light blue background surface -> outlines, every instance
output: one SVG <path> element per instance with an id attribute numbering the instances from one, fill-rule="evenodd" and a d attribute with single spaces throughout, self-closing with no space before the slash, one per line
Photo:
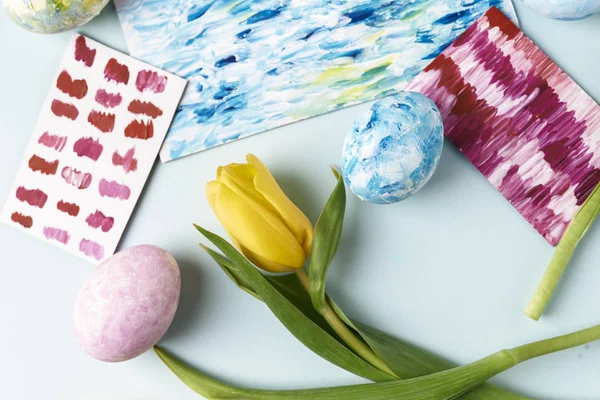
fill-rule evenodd
<path id="1" fill-rule="evenodd" d="M 544 318 L 536 324 L 521 314 L 551 256 L 553 250 L 455 148 L 447 144 L 438 169 L 430 183 L 413 198 L 392 206 L 375 206 L 350 197 L 342 246 L 329 275 L 328 290 L 350 316 L 427 348 L 458 363 L 467 363 L 497 350 L 600 323 L 600 245 L 600 227 L 596 224 L 579 250 Z M 260 156 L 290 195 L 314 222 L 334 183 L 328 171 L 328 163 L 339 164 L 342 143 L 356 116 L 368 108 L 366 104 L 285 127 L 155 168 L 120 246 L 148 243 L 159 245 L 172 252 L 182 267 L 183 287 L 180 309 L 162 344 L 204 371 L 235 384 L 264 388 L 300 388 L 365 382 L 311 353 L 282 327 L 265 306 L 235 287 L 196 245 L 200 238 L 190 225 L 194 221 L 223 234 L 204 197 L 204 186 L 219 164 L 242 160 L 247 151 Z M 70 254 L 2 225 L 0 229 L 1 260 L 0 305 L 2 359 L 0 363 L 0 399 L 100 399 L 191 400 L 199 398 L 172 375 L 151 352 L 124 364 L 105 364 L 91 359 L 80 350 L 72 330 L 72 306 L 80 287 L 93 267 Z M 43 36 L 25 32 L 0 14 L 0 202 L 4 204 L 69 35 Z M 536 398 L 553 399 L 599 399 L 600 395 L 600 342 L 526 363 L 494 379 L 495 383 Z M 600 101 L 600 16 L 577 22 L 556 22 L 537 15 L 517 4 L 524 31 L 595 98 Z M 112 5 L 81 32 L 122 51 L 126 48 Z"/>

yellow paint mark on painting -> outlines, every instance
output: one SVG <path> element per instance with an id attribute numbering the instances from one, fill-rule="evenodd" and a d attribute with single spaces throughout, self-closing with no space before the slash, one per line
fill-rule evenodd
<path id="1" fill-rule="evenodd" d="M 363 73 L 363 69 L 358 65 L 349 66 L 338 66 L 330 68 L 325 71 L 318 76 L 314 83 L 317 84 L 328 85 L 341 80 L 349 80 L 358 78 Z"/>
<path id="2" fill-rule="evenodd" d="M 347 89 L 334 100 L 334 103 L 338 104 L 345 103 L 350 103 L 360 101 L 364 99 L 367 95 L 368 89 L 372 86 L 369 84 L 357 86 Z"/>
<path id="3" fill-rule="evenodd" d="M 373 43 L 375 42 L 386 33 L 386 30 L 384 29 L 377 33 L 366 37 L 365 40 L 367 42 Z"/>

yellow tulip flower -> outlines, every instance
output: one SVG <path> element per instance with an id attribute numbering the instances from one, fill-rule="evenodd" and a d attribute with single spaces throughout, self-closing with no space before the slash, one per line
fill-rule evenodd
<path id="1" fill-rule="evenodd" d="M 255 265 L 269 272 L 290 272 L 302 267 L 310 253 L 313 239 L 313 227 L 309 220 L 291 200 L 286 196 L 264 164 L 255 155 L 247 154 L 247 164 L 231 164 L 217 169 L 217 180 L 208 183 L 206 187 L 206 195 L 213 210 L 235 245 Z"/>

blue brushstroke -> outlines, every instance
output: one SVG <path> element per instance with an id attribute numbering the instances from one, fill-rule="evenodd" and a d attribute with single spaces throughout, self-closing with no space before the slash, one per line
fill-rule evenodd
<path id="1" fill-rule="evenodd" d="M 350 18 L 350 24 L 355 24 L 359 22 L 363 21 L 372 16 L 376 11 L 368 5 L 357 7 L 350 11 L 343 13 L 343 16 Z"/>
<path id="2" fill-rule="evenodd" d="M 237 38 L 242 39 L 246 38 L 251 31 L 251 29 L 246 29 L 236 34 L 236 36 Z"/>
<path id="3" fill-rule="evenodd" d="M 210 3 L 196 7 L 191 10 L 187 17 L 187 21 L 190 22 L 194 21 L 202 17 L 210 8 L 214 3 L 215 2 L 208 2 Z"/>
<path id="4" fill-rule="evenodd" d="M 114 0 L 131 54 L 135 57 L 188 79 L 188 85 L 161 152 L 161 159 L 166 160 L 186 155 L 289 123 L 360 102 L 395 93 L 402 88 L 491 6 L 497 6 L 514 20 L 515 16 L 510 0 L 309 0 L 298 2 L 286 0 Z"/>
<path id="5" fill-rule="evenodd" d="M 275 18 L 276 17 L 281 14 L 282 10 L 282 8 L 277 8 L 279 9 L 269 10 L 263 10 L 255 14 L 249 18 L 245 21 L 249 24 L 253 24 L 271 19 Z"/>
<path id="6" fill-rule="evenodd" d="M 219 60 L 214 64 L 216 68 L 221 68 L 227 65 L 238 62 L 236 56 L 232 55 L 225 58 Z"/>

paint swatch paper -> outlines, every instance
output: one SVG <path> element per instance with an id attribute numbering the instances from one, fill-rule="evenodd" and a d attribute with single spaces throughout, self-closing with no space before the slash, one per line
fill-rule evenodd
<path id="1" fill-rule="evenodd" d="M 96 263 L 105 259 L 114 253 L 156 158 L 186 84 L 185 80 L 136 60 L 80 35 L 74 35 L 68 46 L 56 77 L 53 81 L 15 183 L 0 217 L 1 221 L 49 242 Z"/>
<path id="2" fill-rule="evenodd" d="M 131 55 L 185 78 L 190 82 L 160 154 L 162 162 L 171 160 L 290 123 L 393 93 L 401 89 L 449 44 L 492 6 L 497 6 L 516 22 L 511 0 L 351 0 L 115 0 L 117 10 Z"/>
<path id="3" fill-rule="evenodd" d="M 553 245 L 558 244 L 570 222 L 600 180 L 600 106 L 497 9 L 492 9 L 461 36 L 408 85 L 407 89 L 422 92 L 436 102 L 443 116 L 446 135 L 458 148 L 534 227 Z"/>

